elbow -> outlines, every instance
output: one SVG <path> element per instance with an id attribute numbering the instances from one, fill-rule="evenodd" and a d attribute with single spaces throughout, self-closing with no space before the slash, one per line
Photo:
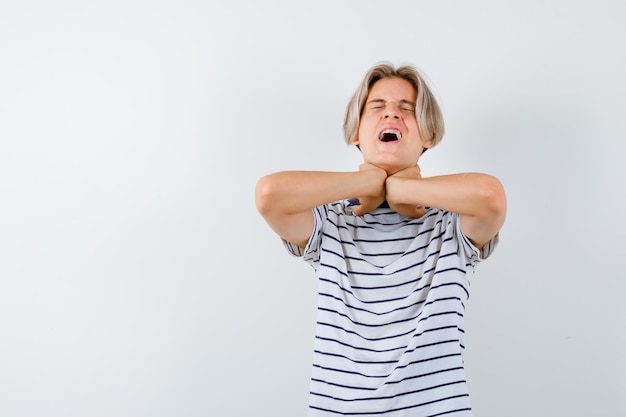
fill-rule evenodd
<path id="1" fill-rule="evenodd" d="M 264 217 L 281 212 L 281 203 L 285 197 L 284 189 L 285 185 L 280 175 L 271 174 L 260 178 L 255 187 L 255 203 L 257 211 Z"/>
<path id="2" fill-rule="evenodd" d="M 480 194 L 483 202 L 483 206 L 490 216 L 496 216 L 504 218 L 506 211 L 506 197 L 503 185 L 496 177 L 487 175 L 482 185 Z"/>
<path id="3" fill-rule="evenodd" d="M 267 213 L 269 209 L 272 200 L 273 190 L 272 183 L 268 177 L 269 176 L 265 176 L 260 179 L 257 183 L 255 189 L 255 203 L 257 211 L 262 214 Z"/>

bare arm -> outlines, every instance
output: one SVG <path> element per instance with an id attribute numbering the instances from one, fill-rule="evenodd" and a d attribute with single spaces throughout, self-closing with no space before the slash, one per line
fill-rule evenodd
<path id="1" fill-rule="evenodd" d="M 384 200 L 384 183 L 386 176 L 384 170 L 371 166 L 362 167 L 359 172 L 339 172 L 287 171 L 275 173 L 261 178 L 257 183 L 255 195 L 257 209 L 271 228 L 282 238 L 301 247 L 305 246 L 312 232 L 314 224 L 312 209 L 321 205 L 344 199 L 356 197 L 360 199 L 362 204 L 358 209 L 369 211 Z"/>
<path id="2" fill-rule="evenodd" d="M 481 248 L 495 236 L 503 225 L 506 214 L 506 199 L 504 190 L 499 180 L 492 176 L 485 174 L 473 173 L 448 175 L 425 178 L 419 178 L 419 167 L 411 167 L 388 177 L 386 184 L 387 199 L 391 204 L 405 204 L 435 207 L 460 214 L 461 227 L 464 233 L 477 247 Z"/>

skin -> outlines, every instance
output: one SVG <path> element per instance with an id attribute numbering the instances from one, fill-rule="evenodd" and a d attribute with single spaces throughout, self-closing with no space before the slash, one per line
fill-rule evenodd
<path id="1" fill-rule="evenodd" d="M 506 214 L 506 197 L 501 183 L 493 176 L 477 173 L 466 173 L 422 178 L 417 162 L 424 149 L 433 146 L 432 140 L 423 140 L 420 135 L 415 113 L 416 92 L 409 82 L 400 78 L 390 77 L 379 80 L 371 88 L 361 117 L 358 136 L 352 143 L 359 146 L 364 160 L 357 171 L 349 172 L 295 171 L 278 172 L 261 178 L 256 185 L 256 207 L 270 227 L 283 239 L 304 249 L 313 230 L 314 224 L 312 209 L 318 206 L 340 200 L 357 197 L 362 203 L 354 209 L 355 215 L 362 215 L 374 209 L 386 200 L 391 208 L 402 215 L 419 218 L 424 214 L 424 206 L 436 207 L 443 210 L 459 213 L 463 233 L 480 249 L 497 234 L 504 222 Z M 399 130 L 402 136 L 398 142 L 383 142 L 379 140 L 380 131 L 391 128 Z"/>

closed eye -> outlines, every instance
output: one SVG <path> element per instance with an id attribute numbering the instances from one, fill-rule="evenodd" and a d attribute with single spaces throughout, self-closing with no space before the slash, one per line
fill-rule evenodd
<path id="1" fill-rule="evenodd" d="M 385 100 L 381 99 L 373 99 L 367 102 L 367 107 L 371 109 L 379 109 L 384 107 L 386 103 Z"/>
<path id="2" fill-rule="evenodd" d="M 406 100 L 402 100 L 400 107 L 402 111 L 410 111 L 414 112 L 416 107 L 414 103 L 411 102 Z"/>

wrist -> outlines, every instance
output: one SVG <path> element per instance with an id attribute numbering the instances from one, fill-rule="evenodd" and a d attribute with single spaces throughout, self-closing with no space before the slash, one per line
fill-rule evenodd
<path id="1" fill-rule="evenodd" d="M 376 169 L 368 169 L 360 172 L 362 180 L 362 195 L 372 197 L 377 197 L 383 194 L 384 196 L 385 188 L 386 173 L 384 170 Z"/>
<path id="2" fill-rule="evenodd" d="M 395 176 L 391 176 L 386 178 L 385 185 L 386 195 L 387 201 L 391 204 L 410 204 L 413 202 L 407 201 L 410 193 L 407 189 L 407 184 L 414 180 L 409 178 Z"/>

